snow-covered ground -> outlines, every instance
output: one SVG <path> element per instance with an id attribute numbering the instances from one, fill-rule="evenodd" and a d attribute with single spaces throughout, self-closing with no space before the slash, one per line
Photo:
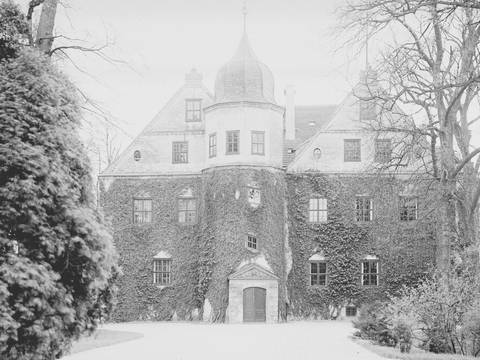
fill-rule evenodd
<path id="1" fill-rule="evenodd" d="M 105 325 L 103 329 L 127 331 L 142 333 L 145 337 L 114 345 L 85 351 L 63 358 L 63 360 L 104 360 L 108 359 L 125 360 L 207 360 L 217 359 L 234 360 L 240 359 L 283 360 L 307 360 L 312 359 L 343 360 L 378 360 L 383 359 L 352 341 L 349 336 L 354 332 L 350 322 L 330 321 L 306 321 L 275 324 L 236 324 L 174 323 L 170 322 L 130 323 Z"/>

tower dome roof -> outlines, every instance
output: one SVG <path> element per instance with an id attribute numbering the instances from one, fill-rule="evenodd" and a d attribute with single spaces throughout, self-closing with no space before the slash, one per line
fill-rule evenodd
<path id="1" fill-rule="evenodd" d="M 257 58 L 251 46 L 246 33 L 244 33 L 237 50 L 232 59 L 221 68 L 217 74 L 215 85 L 215 99 L 217 103 L 235 101 L 245 101 L 266 102 L 275 104 L 274 91 L 274 81 L 272 73 L 268 67 Z"/>

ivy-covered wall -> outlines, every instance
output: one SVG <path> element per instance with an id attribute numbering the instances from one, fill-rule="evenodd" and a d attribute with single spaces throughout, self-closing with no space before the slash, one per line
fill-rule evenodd
<path id="1" fill-rule="evenodd" d="M 181 318 L 188 318 L 194 308 L 198 307 L 195 298 L 198 280 L 196 272 L 198 257 L 197 243 L 196 239 L 199 225 L 184 225 L 178 223 L 177 211 L 177 198 L 186 189 L 191 189 L 199 202 L 201 202 L 200 192 L 201 186 L 201 177 L 191 177 L 167 178 L 133 179 L 115 179 L 106 193 L 104 192 L 102 202 L 106 213 L 112 221 L 115 244 L 120 256 L 120 265 L 124 273 L 119 282 L 118 304 L 112 319 L 119 321 L 128 321 L 146 319 L 169 320 L 176 313 Z M 171 287 L 161 288 L 153 283 L 152 267 L 154 256 L 161 251 L 166 251 L 172 255 L 172 266 L 173 282 Z M 133 224 L 133 201 L 134 197 L 147 197 L 152 199 L 152 223 Z"/>
<path id="2" fill-rule="evenodd" d="M 116 321 L 126 321 L 147 319 L 168 320 L 175 314 L 182 319 L 191 319 L 193 314 L 198 312 L 198 318 L 202 318 L 205 299 L 210 303 L 212 310 L 209 320 L 224 322 L 228 301 L 228 278 L 241 264 L 262 256 L 280 280 L 279 285 L 280 313 L 285 317 L 285 285 L 284 227 L 285 221 L 284 206 L 286 187 L 284 173 L 280 171 L 248 168 L 209 170 L 200 177 L 184 178 L 116 179 L 104 193 L 102 202 L 106 213 L 112 220 L 115 243 L 120 256 L 120 262 L 123 272 L 119 285 L 118 303 L 114 316 Z M 152 266 L 153 257 L 160 251 L 168 251 L 172 256 L 172 285 L 163 289 L 153 283 Z M 183 225 L 178 223 L 177 197 L 186 189 L 191 189 L 198 205 L 197 223 L 193 225 Z M 133 224 L 133 200 L 136 196 L 152 198 L 153 214 L 151 223 Z M 250 185 L 256 187 L 261 192 L 261 201 L 258 207 L 252 206 L 247 199 Z M 248 233 L 257 237 L 259 251 L 253 252 L 245 247 Z"/>
<path id="3" fill-rule="evenodd" d="M 380 299 L 398 290 L 403 285 L 410 285 L 427 275 L 434 265 L 435 255 L 434 224 L 427 210 L 428 200 L 420 196 L 418 204 L 418 221 L 400 221 L 398 195 L 405 190 L 405 184 L 400 180 L 386 177 L 325 175 L 313 174 L 287 174 L 289 229 L 289 241 L 292 252 L 293 266 L 288 278 L 289 305 L 289 313 L 296 317 L 316 316 L 329 318 L 338 316 L 341 307 L 348 304 L 359 305 L 364 302 Z M 328 280 L 326 286 L 309 286 L 309 257 L 318 252 L 323 252 L 328 264 Z M 361 260 L 370 255 L 378 257 L 380 265 L 379 286 L 361 286 Z M 308 209 L 309 199 L 314 195 L 328 200 L 328 221 L 324 223 L 309 223 L 308 218 Z M 373 221 L 363 222 L 356 222 L 355 200 L 357 195 L 368 195 L 374 199 Z M 421 196 L 423 192 L 420 187 L 416 192 Z"/>
<path id="4" fill-rule="evenodd" d="M 211 274 L 209 287 L 206 296 L 212 306 L 213 312 L 212 321 L 224 321 L 228 302 L 228 285 L 227 278 L 243 262 L 253 258 L 263 256 L 273 271 L 279 278 L 279 311 L 281 316 L 285 317 L 285 284 L 284 227 L 285 221 L 284 206 L 286 186 L 284 173 L 280 171 L 248 168 L 238 169 L 209 170 L 205 173 L 203 192 L 205 196 L 203 214 L 203 227 L 201 237 L 204 243 L 200 246 L 212 252 L 214 261 Z M 253 185 L 258 188 L 261 194 L 261 201 L 259 207 L 252 207 L 248 201 L 248 188 Z M 258 243 L 258 253 L 253 253 L 245 247 L 248 233 L 256 236 Z"/>
<path id="5" fill-rule="evenodd" d="M 119 285 L 120 292 L 114 320 L 125 321 L 148 319 L 169 321 L 175 314 L 181 319 L 203 318 L 206 299 L 212 308 L 208 320 L 221 322 L 225 320 L 228 303 L 228 277 L 242 264 L 254 259 L 266 262 L 279 279 L 279 319 L 285 319 L 288 314 L 294 317 L 336 317 L 340 308 L 347 304 L 359 305 L 363 302 L 376 300 L 396 291 L 403 285 L 409 285 L 428 275 L 434 264 L 435 254 L 434 226 L 426 201 L 420 196 L 418 221 L 400 222 L 398 194 L 404 192 L 404 184 L 400 180 L 389 178 L 311 174 L 286 174 L 280 170 L 236 167 L 211 169 L 198 176 L 185 177 L 133 178 L 116 178 L 102 195 L 102 205 L 112 221 L 114 236 L 123 272 Z M 152 265 L 153 258 L 159 251 L 166 251 L 172 255 L 172 286 L 162 288 L 153 284 Z M 197 200 L 198 212 L 197 224 L 192 225 L 178 224 L 178 198 L 188 188 Z M 328 286 L 309 286 L 309 257 L 321 251 L 328 262 Z M 371 287 L 362 286 L 360 281 L 361 261 L 367 255 L 377 256 L 380 262 L 379 286 Z M 308 203 L 312 195 L 328 199 L 328 222 L 319 224 L 308 223 Z M 153 212 L 152 223 L 133 224 L 133 200 L 136 196 L 152 198 Z M 355 219 L 355 195 L 370 195 L 374 202 L 374 216 L 371 222 L 357 223 Z M 249 187 L 260 189 L 261 199 L 259 206 L 252 206 L 248 199 Z M 245 247 L 248 233 L 257 237 L 259 251 L 253 252 Z M 286 249 L 286 225 L 288 223 L 288 245 Z"/>

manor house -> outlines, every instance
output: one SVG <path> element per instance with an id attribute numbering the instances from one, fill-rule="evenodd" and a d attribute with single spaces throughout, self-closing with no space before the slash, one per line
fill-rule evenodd
<path id="1" fill-rule="evenodd" d="M 218 70 L 213 93 L 203 84 L 201 74 L 194 69 L 188 73 L 183 84 L 117 160 L 100 175 L 101 204 L 112 225 L 123 274 L 119 281 L 119 296 L 114 318 L 119 321 L 142 320 L 198 319 L 223 322 L 275 322 L 292 318 L 318 317 L 329 318 L 355 316 L 358 306 L 367 301 L 374 301 L 406 284 L 414 282 L 426 274 L 434 264 L 435 252 L 432 226 L 422 216 L 425 202 L 417 188 L 406 185 L 407 172 L 380 176 L 376 165 L 388 163 L 395 154 L 394 135 L 374 133 L 364 125 L 379 116 L 376 105 L 360 97 L 368 87 L 369 72 L 363 73 L 358 83 L 338 106 L 296 106 L 292 87 L 285 90 L 285 103 L 279 104 L 274 89 L 274 74 L 257 57 L 245 32 L 233 57 Z"/>

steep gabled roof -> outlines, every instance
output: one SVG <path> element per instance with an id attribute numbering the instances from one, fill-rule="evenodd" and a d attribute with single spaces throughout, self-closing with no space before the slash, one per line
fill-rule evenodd
<path id="1" fill-rule="evenodd" d="M 213 104 L 213 96 L 203 84 L 201 76 L 196 70 L 192 70 L 186 77 L 186 82 L 172 97 L 153 119 L 152 119 L 142 131 L 122 153 L 117 160 L 102 172 L 100 176 L 131 175 L 139 175 L 160 174 L 168 171 L 166 165 L 171 165 L 171 158 L 164 158 L 168 152 L 165 152 L 165 147 L 166 135 L 173 133 L 184 133 L 193 136 L 203 134 L 204 126 L 204 118 L 202 121 L 189 123 L 185 121 L 185 101 L 188 99 L 202 99 L 202 106 L 205 107 Z M 141 157 L 140 161 L 135 161 L 133 155 L 136 150 L 140 151 Z"/>
<path id="2" fill-rule="evenodd" d="M 329 122 L 335 111 L 336 107 L 335 105 L 314 105 L 306 106 L 295 106 L 295 140 L 284 140 L 283 166 L 287 166 L 291 162 L 292 162 L 298 152 L 304 145 L 314 134 L 325 126 Z"/>

